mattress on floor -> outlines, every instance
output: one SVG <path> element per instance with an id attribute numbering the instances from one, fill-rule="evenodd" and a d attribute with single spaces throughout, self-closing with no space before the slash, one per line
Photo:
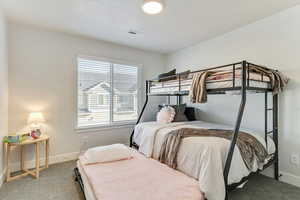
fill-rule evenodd
<path id="1" fill-rule="evenodd" d="M 80 161 L 81 160 L 77 161 L 77 167 L 81 176 L 82 181 L 84 185 L 84 192 L 86 199 L 87 200 L 97 200 L 95 196 L 94 197 L 94 193 L 89 182 L 86 174 L 85 173 L 84 168 L 83 170 L 83 166 Z"/>
<path id="2" fill-rule="evenodd" d="M 170 168 L 152 159 L 148 159 L 134 150 L 132 159 L 107 163 L 88 165 L 83 164 L 82 158 L 80 158 L 77 164 L 82 177 L 85 193 L 87 200 L 134 200 L 160 200 L 164 199 L 181 200 L 204 200 L 203 195 L 199 188 L 198 182 L 194 179 L 187 176 L 180 172 Z"/>

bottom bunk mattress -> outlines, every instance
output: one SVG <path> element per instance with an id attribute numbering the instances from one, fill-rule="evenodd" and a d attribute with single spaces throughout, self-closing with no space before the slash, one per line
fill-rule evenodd
<path id="1" fill-rule="evenodd" d="M 200 190 L 198 183 L 195 179 L 191 178 L 180 172 L 172 169 L 167 166 L 152 159 L 149 159 L 137 152 L 133 150 L 133 159 L 105 163 L 101 163 L 89 165 L 85 165 L 83 160 L 81 157 L 77 163 L 77 164 L 84 186 L 85 195 L 87 200 L 134 200 L 141 200 L 139 199 L 148 200 L 162 200 L 166 199 L 179 200 L 204 200 L 204 196 Z"/>
<path id="2" fill-rule="evenodd" d="M 177 169 L 194 178 L 199 181 L 199 186 L 204 193 L 206 198 L 210 200 L 215 200 L 224 199 L 225 195 L 225 188 L 223 178 L 223 172 L 230 144 L 230 141 L 226 139 L 215 137 L 189 137 L 182 140 L 177 156 Z M 146 122 L 139 124 L 135 127 L 134 137 L 134 141 L 139 147 L 139 151 L 148 157 L 158 159 L 162 144 L 167 134 L 174 130 L 185 128 L 219 129 L 222 130 L 232 130 L 232 127 L 224 125 L 205 122 L 203 121 L 194 121 L 192 122 L 179 122 L 167 124 L 160 124 L 156 122 Z M 263 168 L 264 164 L 268 163 L 275 151 L 275 145 L 272 139 L 268 136 L 268 145 L 266 145 L 264 138 L 254 131 L 243 129 L 241 130 L 248 133 L 257 139 L 266 149 L 269 155 L 265 162 L 261 163 L 257 161 L 253 163 L 252 170 L 249 170 L 244 163 L 242 156 L 238 147 L 235 147 L 235 151 L 233 157 L 228 179 L 229 184 L 237 183 L 247 176 L 251 173 Z"/>

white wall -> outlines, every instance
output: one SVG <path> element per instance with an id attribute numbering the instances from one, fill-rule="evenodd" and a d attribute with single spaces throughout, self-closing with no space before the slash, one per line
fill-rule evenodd
<path id="1" fill-rule="evenodd" d="M 291 165 L 289 158 L 292 153 L 300 154 L 300 125 L 299 121 L 300 111 L 300 64 L 299 60 L 300 46 L 300 6 L 297 6 L 252 24 L 248 25 L 216 38 L 173 53 L 168 56 L 167 61 L 169 68 L 176 67 L 180 72 L 189 69 L 194 70 L 202 67 L 215 66 L 240 61 L 244 59 L 255 63 L 267 65 L 278 69 L 288 76 L 291 80 L 288 87 L 285 92 L 280 95 L 280 170 L 284 172 L 288 176 L 294 175 L 300 176 L 300 166 Z M 209 96 L 209 103 L 199 106 L 202 110 L 200 119 L 230 124 L 233 124 L 237 112 L 240 96 L 222 96 Z M 264 95 L 249 95 L 246 112 L 243 122 L 243 126 L 252 128 L 259 131 L 263 132 L 264 122 L 264 113 L 263 109 L 264 103 Z M 300 179 L 298 178 L 298 183 L 300 186 Z"/>
<path id="2" fill-rule="evenodd" d="M 3 164 L 4 164 L 3 160 L 4 160 L 2 149 L 2 142 L 3 136 L 7 135 L 8 123 L 8 84 L 7 63 L 7 45 L 6 32 L 6 21 L 0 7 L 0 186 L 1 186 L 3 179 L 2 174 L 4 170 Z"/>
<path id="3" fill-rule="evenodd" d="M 161 54 L 145 51 L 101 41 L 92 40 L 71 35 L 13 23 L 9 23 L 9 36 L 9 132 L 21 131 L 25 125 L 29 112 L 36 111 L 42 111 L 47 121 L 45 126 L 46 132 L 51 138 L 50 143 L 50 154 L 52 162 L 61 161 L 71 157 L 75 157 L 79 151 L 86 137 L 88 141 L 88 146 L 105 145 L 115 143 L 129 143 L 129 137 L 132 127 L 106 130 L 79 134 L 74 130 L 75 126 L 76 98 L 76 55 L 84 55 L 111 58 L 142 64 L 143 83 L 146 78 L 152 78 L 160 72 L 164 71 L 165 65 L 165 56 Z M 153 118 L 156 105 L 154 109 L 147 109 L 145 119 Z M 33 158 L 32 153 L 28 158 L 29 160 Z"/>

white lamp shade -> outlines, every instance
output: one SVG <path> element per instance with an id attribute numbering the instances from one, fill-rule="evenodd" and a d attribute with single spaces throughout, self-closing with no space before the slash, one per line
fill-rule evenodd
<path id="1" fill-rule="evenodd" d="M 42 113 L 40 112 L 32 112 L 34 113 L 30 113 L 28 119 L 28 124 L 36 124 L 45 122 L 45 120 Z"/>
<path id="2" fill-rule="evenodd" d="M 144 0 L 142 7 L 143 11 L 148 14 L 153 15 L 158 14 L 163 11 L 164 5 L 162 0 Z"/>

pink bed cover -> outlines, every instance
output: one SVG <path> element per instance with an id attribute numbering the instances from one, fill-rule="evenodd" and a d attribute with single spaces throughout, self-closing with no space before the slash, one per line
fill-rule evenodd
<path id="1" fill-rule="evenodd" d="M 138 152 L 134 152 L 132 159 L 100 164 L 88 165 L 84 165 L 81 163 L 82 167 L 97 200 L 174 200 L 204 200 L 204 196 L 199 188 L 198 182 L 194 179 L 189 177 L 178 171 L 172 169 L 154 160 L 146 158 Z"/>

